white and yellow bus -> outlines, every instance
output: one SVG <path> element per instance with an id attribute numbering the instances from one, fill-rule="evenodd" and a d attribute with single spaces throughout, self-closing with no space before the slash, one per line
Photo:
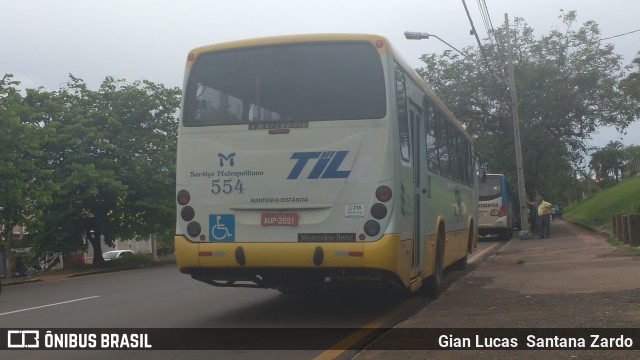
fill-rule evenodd
<path id="1" fill-rule="evenodd" d="M 486 181 L 479 183 L 479 206 L 478 229 L 479 235 L 495 235 L 502 239 L 507 240 L 511 239 L 513 235 L 513 230 L 519 228 L 519 224 L 518 197 L 515 189 L 507 180 L 505 174 L 486 174 Z"/>
<path id="2" fill-rule="evenodd" d="M 441 101 L 410 66 L 398 56 L 386 38 L 374 35 L 333 34 L 272 37 L 205 46 L 192 50 L 187 58 L 177 156 L 177 219 L 175 251 L 180 271 L 214 286 L 276 288 L 286 293 L 317 286 L 387 284 L 413 291 L 423 287 L 438 295 L 444 269 L 452 264 L 462 268 L 477 242 L 477 189 L 474 154 L 471 138 Z"/>

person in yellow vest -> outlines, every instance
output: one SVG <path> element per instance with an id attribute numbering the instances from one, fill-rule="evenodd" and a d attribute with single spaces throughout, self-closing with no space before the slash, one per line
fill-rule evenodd
<path id="1" fill-rule="evenodd" d="M 540 238 L 550 238 L 550 213 L 553 205 L 548 202 L 544 201 L 543 197 L 538 196 L 536 204 L 537 204 L 538 226 L 540 233 Z"/>
<path id="2" fill-rule="evenodd" d="M 525 201 L 531 205 L 537 206 L 537 223 L 540 235 L 540 238 L 550 238 L 550 215 L 553 205 L 545 201 L 544 201 L 543 197 L 539 196 L 536 198 L 536 202 Z"/>

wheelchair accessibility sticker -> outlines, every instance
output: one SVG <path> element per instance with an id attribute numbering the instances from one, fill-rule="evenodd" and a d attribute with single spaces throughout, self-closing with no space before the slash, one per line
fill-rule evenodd
<path id="1" fill-rule="evenodd" d="M 209 214 L 209 242 L 235 242 L 235 214 Z"/>

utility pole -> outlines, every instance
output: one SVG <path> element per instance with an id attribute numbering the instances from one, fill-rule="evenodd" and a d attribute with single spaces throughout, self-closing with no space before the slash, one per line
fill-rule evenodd
<path id="1" fill-rule="evenodd" d="M 505 21 L 507 38 L 508 52 L 508 62 L 509 84 L 512 106 L 512 112 L 514 132 L 514 139 L 516 155 L 516 161 L 518 185 L 518 191 L 520 206 L 520 220 L 521 230 L 518 234 L 519 239 L 531 239 L 531 234 L 529 227 L 527 212 L 527 201 L 525 189 L 522 154 L 521 147 L 519 123 L 518 117 L 517 98 L 513 65 L 512 48 L 509 23 L 508 14 L 505 14 Z"/>

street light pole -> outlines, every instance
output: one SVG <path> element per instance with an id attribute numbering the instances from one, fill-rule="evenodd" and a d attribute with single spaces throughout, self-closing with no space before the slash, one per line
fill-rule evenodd
<path id="1" fill-rule="evenodd" d="M 516 156 L 516 160 L 518 184 L 518 193 L 520 201 L 520 216 L 521 230 L 518 234 L 519 239 L 531 239 L 526 208 L 526 197 L 524 179 L 522 154 L 521 149 L 520 134 L 517 105 L 517 98 L 515 86 L 515 81 L 513 68 L 512 49 L 509 28 L 508 15 L 505 14 L 506 27 L 507 31 L 508 51 L 508 68 L 510 81 L 509 86 L 511 95 L 512 109 L 512 113 L 514 125 L 514 133 Z M 474 60 L 468 57 L 461 51 L 436 35 L 428 33 L 404 31 L 405 39 L 414 40 L 428 39 L 434 37 L 462 55 L 466 59 L 479 66 Z M 504 81 L 499 78 L 489 69 L 492 76 L 499 83 Z"/>
<path id="2" fill-rule="evenodd" d="M 411 40 L 417 40 L 428 39 L 432 37 L 437 39 L 449 47 L 457 52 L 465 58 L 475 64 L 479 67 L 482 67 L 475 60 L 469 57 L 460 50 L 438 36 L 433 34 L 420 32 L 415 32 L 405 31 L 404 35 L 406 39 Z M 495 80 L 499 83 L 504 81 L 498 77 L 491 70 L 490 72 L 494 80 Z"/>
<path id="3" fill-rule="evenodd" d="M 467 58 L 467 57 L 464 53 L 447 42 L 438 36 L 433 34 L 417 32 L 404 31 L 406 32 L 404 34 L 406 39 L 413 40 L 417 40 L 428 39 L 431 37 L 433 37 L 437 39 L 456 51 L 464 57 Z"/>
<path id="4" fill-rule="evenodd" d="M 517 97 L 515 85 L 515 79 L 513 66 L 512 49 L 511 37 L 510 36 L 508 15 L 505 13 L 505 24 L 507 31 L 508 64 L 509 84 L 512 106 L 512 112 L 514 132 L 514 139 L 516 155 L 516 162 L 518 185 L 518 189 L 520 212 L 520 222 L 521 230 L 518 234 L 518 239 L 530 239 L 531 235 L 529 228 L 527 213 L 527 202 L 526 198 L 522 156 L 518 115 L 517 101 Z"/>

